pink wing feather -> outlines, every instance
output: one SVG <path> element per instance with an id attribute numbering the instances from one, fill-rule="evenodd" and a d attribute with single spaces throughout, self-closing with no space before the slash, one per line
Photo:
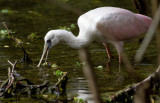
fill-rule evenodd
<path id="1" fill-rule="evenodd" d="M 97 28 L 101 34 L 102 34 L 108 39 L 119 41 L 121 41 L 132 38 L 136 37 L 142 34 L 146 33 L 150 25 L 152 20 L 151 18 L 140 14 L 136 14 L 131 12 L 127 10 L 123 10 L 123 9 L 121 10 L 116 13 L 111 14 L 109 17 L 107 15 L 106 18 L 102 18 L 101 20 L 97 22 Z"/>

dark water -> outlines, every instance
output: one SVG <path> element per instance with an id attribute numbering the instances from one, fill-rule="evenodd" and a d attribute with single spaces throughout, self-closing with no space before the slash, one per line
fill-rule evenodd
<path id="1" fill-rule="evenodd" d="M 38 69 L 36 66 L 38 64 L 43 48 L 43 37 L 45 36 L 46 32 L 52 29 L 59 29 L 60 26 L 64 27 L 64 26 L 68 27 L 72 24 L 76 24 L 78 17 L 83 13 L 94 8 L 102 6 L 110 6 L 121 7 L 136 12 L 131 0 L 122 0 L 119 2 L 116 0 L 70 0 L 63 2 L 66 0 L 57 0 L 59 1 L 51 0 L 0 0 L 0 11 L 6 9 L 12 11 L 7 13 L 0 13 L 0 29 L 3 30 L 5 29 L 1 22 L 6 22 L 10 30 L 14 31 L 16 37 L 22 40 L 26 49 L 34 63 L 29 65 L 23 64 L 17 64 L 17 72 L 34 82 L 38 84 L 48 80 L 51 82 L 56 82 L 56 79 L 54 75 L 54 70 L 48 67 L 42 67 Z M 154 40 L 153 40 L 148 49 L 141 64 L 137 65 L 133 62 L 134 55 L 140 44 L 141 43 L 139 39 L 137 39 L 130 42 L 127 42 L 124 47 L 131 62 L 133 66 L 137 71 L 137 75 L 132 75 L 132 73 L 127 72 L 127 70 L 123 65 L 121 69 L 121 74 L 119 74 L 118 63 L 118 56 L 115 48 L 111 45 L 111 49 L 113 53 L 113 57 L 110 67 L 106 67 L 107 55 L 105 49 L 103 45 L 99 43 L 94 43 L 89 47 L 89 51 L 91 55 L 91 59 L 93 62 L 94 67 L 101 65 L 105 68 L 101 70 L 93 68 L 95 72 L 98 83 L 99 88 L 101 93 L 108 93 L 117 91 L 124 88 L 127 85 L 141 81 L 151 73 L 155 71 L 157 67 L 156 60 L 157 55 L 155 48 L 156 48 Z M 52 50 L 49 55 L 49 61 L 58 65 L 58 69 L 69 73 L 68 74 L 69 80 L 67 86 L 67 98 L 63 99 L 56 97 L 61 101 L 68 100 L 68 102 L 74 102 L 73 98 L 77 97 L 85 99 L 89 101 L 91 96 L 88 90 L 87 84 L 82 72 L 81 68 L 76 66 L 76 62 L 79 62 L 78 54 L 77 50 L 75 50 L 65 45 L 56 45 Z M 10 65 L 8 64 L 7 60 L 13 61 L 22 59 L 22 52 L 20 48 L 16 46 L 14 40 L 7 38 L 5 39 L 0 39 L 0 79 L 3 80 L 7 79 L 7 69 Z M 45 101 L 29 97 L 23 97 L 23 96 L 19 99 L 8 100 L 3 100 L 0 102 L 15 102 L 17 101 L 21 103 L 37 103 Z M 26 37 L 32 33 L 38 34 L 36 35 L 41 37 L 40 38 L 31 40 Z M 77 24 L 76 28 L 71 31 L 76 35 L 78 34 L 78 29 Z"/>

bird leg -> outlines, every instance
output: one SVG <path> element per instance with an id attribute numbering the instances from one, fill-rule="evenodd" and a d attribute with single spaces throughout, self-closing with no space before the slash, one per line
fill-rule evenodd
<path id="1" fill-rule="evenodd" d="M 119 57 L 119 65 L 121 65 L 122 61 L 121 54 L 123 50 L 123 42 L 121 41 L 119 42 L 117 42 L 114 44 L 117 50 Z"/>
<path id="2" fill-rule="evenodd" d="M 122 62 L 121 53 L 118 53 L 119 57 L 119 74 L 121 71 L 121 66 Z"/>
<path id="3" fill-rule="evenodd" d="M 118 53 L 119 57 L 119 64 L 123 64 L 122 63 L 121 53 Z"/>
<path id="4" fill-rule="evenodd" d="M 105 43 L 102 44 L 105 46 L 107 54 L 108 54 L 108 60 L 109 58 L 108 62 L 110 62 L 112 55 L 111 57 L 111 52 L 109 46 Z"/>

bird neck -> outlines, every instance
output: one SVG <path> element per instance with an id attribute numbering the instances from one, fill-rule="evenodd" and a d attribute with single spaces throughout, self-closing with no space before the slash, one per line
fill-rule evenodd
<path id="1" fill-rule="evenodd" d="M 89 41 L 86 37 L 82 37 L 78 36 L 77 37 L 72 34 L 74 33 L 70 32 L 64 32 L 66 33 L 62 34 L 62 39 L 61 40 L 63 41 L 68 45 L 73 48 L 80 49 L 78 48 L 82 48 L 88 46 L 91 41 Z"/>

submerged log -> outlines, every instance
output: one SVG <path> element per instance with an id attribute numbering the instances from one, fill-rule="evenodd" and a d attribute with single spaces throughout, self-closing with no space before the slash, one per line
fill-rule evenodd
<path id="1" fill-rule="evenodd" d="M 64 72 L 63 76 L 59 78 L 57 83 L 54 85 L 50 85 L 48 81 L 47 81 L 43 83 L 38 85 L 33 83 L 29 80 L 23 77 L 15 71 L 16 64 L 17 62 L 14 63 L 14 64 L 9 61 L 8 61 L 12 66 L 12 68 L 9 67 L 8 70 L 8 79 L 3 82 L 0 88 L 0 97 L 7 98 L 12 97 L 18 94 L 30 95 L 34 95 L 39 94 L 39 95 L 50 94 L 58 94 L 63 95 L 65 93 L 67 81 L 68 81 L 67 72 Z"/>
<path id="2" fill-rule="evenodd" d="M 128 88 L 119 93 L 112 96 L 110 100 L 105 101 L 105 102 L 110 103 L 120 102 L 123 103 L 133 103 L 131 102 L 138 103 L 151 103 L 150 94 L 151 96 L 153 92 L 154 94 L 154 90 L 156 93 L 159 89 L 160 81 L 160 65 L 157 70 L 155 71 L 157 72 L 155 72 L 142 81 L 132 86 L 131 86 Z"/>

